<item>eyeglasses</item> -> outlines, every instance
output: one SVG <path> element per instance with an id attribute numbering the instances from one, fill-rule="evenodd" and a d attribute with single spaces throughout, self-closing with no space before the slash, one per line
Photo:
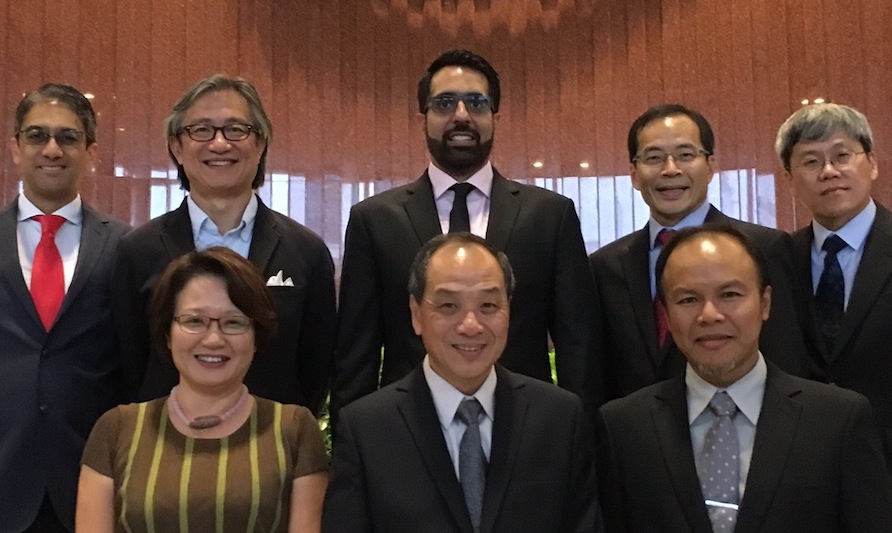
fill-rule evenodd
<path id="1" fill-rule="evenodd" d="M 47 144 L 51 138 L 55 139 L 56 144 L 60 146 L 70 146 L 80 143 L 85 137 L 85 132 L 71 129 L 62 129 L 52 133 L 45 128 L 37 127 L 31 127 L 16 132 L 16 137 L 21 140 L 26 144 L 36 146 L 41 146 Z"/>
<path id="2" fill-rule="evenodd" d="M 181 329 L 187 333 L 198 334 L 208 331 L 212 322 L 216 321 L 222 333 L 228 335 L 238 335 L 243 334 L 251 329 L 253 322 L 249 317 L 243 316 L 230 316 L 215 318 L 202 315 L 197 315 L 192 314 L 176 316 L 172 319 L 178 323 Z"/>
<path id="3" fill-rule="evenodd" d="M 818 173 L 823 170 L 828 162 L 837 170 L 842 170 L 852 163 L 857 155 L 867 153 L 864 151 L 855 152 L 844 150 L 836 153 L 828 159 L 824 156 L 819 156 L 811 154 L 805 156 L 799 164 L 793 167 L 808 173 Z"/>
<path id="4" fill-rule="evenodd" d="M 478 93 L 452 93 L 446 92 L 429 98 L 427 108 L 437 114 L 446 115 L 454 113 L 458 105 L 459 101 L 463 102 L 468 113 L 477 115 L 486 113 L 491 110 L 491 101 L 488 96 Z"/>
<path id="5" fill-rule="evenodd" d="M 707 156 L 712 155 L 703 149 L 685 148 L 680 148 L 670 154 L 662 150 L 650 150 L 641 154 L 636 155 L 632 160 L 632 162 L 654 167 L 662 167 L 668 160 L 671 157 L 676 164 L 688 164 L 693 162 L 702 155 Z"/>
<path id="6" fill-rule="evenodd" d="M 224 138 L 229 141 L 240 141 L 246 139 L 255 129 L 253 125 L 238 123 L 233 123 L 219 127 L 208 124 L 200 124 L 186 125 L 179 129 L 180 133 L 186 132 L 190 139 L 199 142 L 206 142 L 214 139 L 218 131 L 223 133 Z"/>

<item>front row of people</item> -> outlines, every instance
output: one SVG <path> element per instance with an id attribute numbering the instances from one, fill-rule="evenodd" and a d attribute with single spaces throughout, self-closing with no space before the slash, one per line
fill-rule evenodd
<path id="1" fill-rule="evenodd" d="M 772 285 L 762 254 L 741 231 L 727 225 L 706 225 L 680 231 L 662 250 L 656 265 L 658 296 L 665 308 L 669 330 L 687 360 L 685 375 L 640 390 L 600 408 L 596 439 L 580 399 L 567 391 L 509 371 L 498 364 L 506 345 L 514 277 L 508 258 L 475 235 L 462 232 L 441 235 L 426 243 L 413 263 L 409 285 L 412 324 L 428 352 L 421 365 L 407 377 L 352 403 L 342 411 L 329 479 L 320 431 L 309 410 L 252 396 L 242 382 L 256 353 L 276 330 L 275 308 L 261 275 L 247 260 L 222 246 L 181 256 L 165 269 L 152 300 L 152 339 L 178 369 L 178 383 L 167 397 L 114 408 L 97 421 L 85 449 L 78 497 L 77 530 L 86 532 L 171 530 L 385 532 L 770 531 L 799 532 L 892 531 L 892 486 L 868 401 L 858 393 L 788 375 L 759 352 L 759 333 L 772 308 Z"/>

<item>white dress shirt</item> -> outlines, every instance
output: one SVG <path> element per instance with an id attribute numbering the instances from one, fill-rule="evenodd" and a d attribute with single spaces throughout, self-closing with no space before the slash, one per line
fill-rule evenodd
<path id="1" fill-rule="evenodd" d="M 51 214 L 62 216 L 66 220 L 60 227 L 55 236 L 55 242 L 60 254 L 63 264 L 65 288 L 66 294 L 71 283 L 77 262 L 83 222 L 82 201 L 78 194 L 75 199 Z M 19 260 L 26 285 L 30 292 L 34 255 L 42 234 L 41 223 L 30 217 L 45 214 L 21 193 L 18 197 L 18 220 L 16 228 Z"/>
<path id="2" fill-rule="evenodd" d="M 470 177 L 466 182 L 474 185 L 475 189 L 468 194 L 467 201 L 471 233 L 485 239 L 488 223 L 493 177 L 494 173 L 490 162 L 487 162 L 484 166 Z M 428 168 L 428 174 L 432 184 L 434 197 L 442 233 L 447 233 L 449 229 L 449 219 L 455 193 L 448 188 L 459 182 L 431 163 Z"/>

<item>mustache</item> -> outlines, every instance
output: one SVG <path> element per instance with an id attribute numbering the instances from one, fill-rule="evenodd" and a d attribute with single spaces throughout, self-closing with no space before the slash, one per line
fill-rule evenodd
<path id="1" fill-rule="evenodd" d="M 444 132 L 442 139 L 444 143 L 454 134 L 458 133 L 462 133 L 470 135 L 476 142 L 480 143 L 480 135 L 478 131 L 466 125 L 458 125 Z"/>

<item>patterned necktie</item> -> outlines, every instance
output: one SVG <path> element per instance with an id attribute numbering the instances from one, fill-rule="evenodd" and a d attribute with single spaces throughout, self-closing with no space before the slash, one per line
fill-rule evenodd
<path id="1" fill-rule="evenodd" d="M 815 294 L 815 310 L 820 330 L 828 346 L 832 352 L 841 327 L 844 312 L 845 284 L 843 274 L 837 255 L 847 244 L 836 234 L 830 236 L 825 240 L 822 248 L 826 253 L 824 261 L 824 267 Z"/>
<path id="2" fill-rule="evenodd" d="M 486 459 L 482 448 L 479 424 L 479 419 L 482 412 L 482 405 L 474 398 L 465 398 L 460 404 L 455 415 L 467 426 L 460 442 L 459 451 L 459 478 L 473 527 L 475 532 L 479 531 L 482 511 L 482 507 L 486 470 Z"/>
<path id="3" fill-rule="evenodd" d="M 454 191 L 454 197 L 449 222 L 449 233 L 464 231 L 465 232 L 470 232 L 470 222 L 467 204 L 467 197 L 470 192 L 475 189 L 474 185 L 464 182 L 462 183 L 457 183 L 451 186 L 450 190 Z"/>
<path id="4" fill-rule="evenodd" d="M 732 421 L 738 411 L 735 403 L 725 391 L 717 391 L 708 406 L 715 416 L 713 424 L 707 432 L 701 456 L 699 476 L 703 494 L 714 532 L 733 532 L 735 527 L 737 512 L 739 481 L 739 443 L 736 429 Z"/>
<path id="5" fill-rule="evenodd" d="M 669 336 L 668 323 L 665 307 L 656 295 L 653 302 L 654 313 L 658 334 L 658 345 L 662 350 Z M 663 228 L 657 235 L 656 240 L 662 247 L 667 244 L 676 236 L 677 230 Z"/>
<path id="6" fill-rule="evenodd" d="M 35 251 L 32 267 L 31 286 L 31 292 L 34 303 L 45 329 L 49 331 L 58 313 L 65 295 L 64 274 L 62 259 L 55 242 L 55 234 L 65 221 L 63 217 L 56 215 L 37 215 L 31 218 L 40 222 L 42 231 L 41 238 Z"/>

